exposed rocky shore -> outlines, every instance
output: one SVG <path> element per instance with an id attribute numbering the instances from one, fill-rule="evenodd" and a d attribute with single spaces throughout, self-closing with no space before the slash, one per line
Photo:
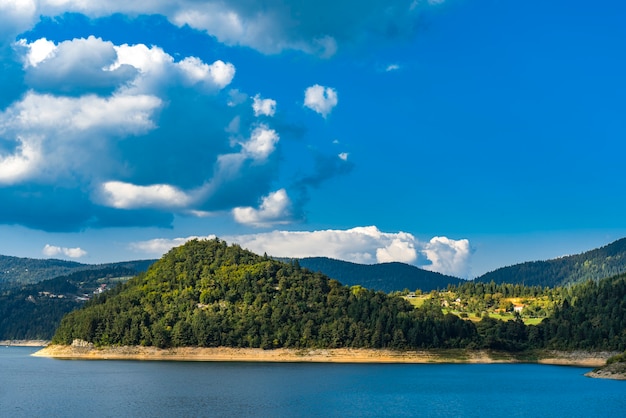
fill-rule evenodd
<path id="1" fill-rule="evenodd" d="M 626 380 L 626 363 L 621 362 L 619 363 L 614 363 L 595 369 L 592 371 L 585 374 L 585 376 L 596 378 L 612 379 L 619 380 Z"/>
<path id="2" fill-rule="evenodd" d="M 607 352 L 565 352 L 553 351 L 537 353 L 513 353 L 484 350 L 429 350 L 403 351 L 372 349 L 351 349 L 347 348 L 335 349 L 265 349 L 219 347 L 213 348 L 187 347 L 160 349 L 155 347 L 127 346 L 95 347 L 90 343 L 75 341 L 71 346 L 59 345 L 50 345 L 35 353 L 34 356 L 50 357 L 62 359 L 92 359 L 137 360 L 212 361 L 261 362 L 314 362 L 349 363 L 532 363 L 594 367 L 602 367 L 613 353 Z"/>

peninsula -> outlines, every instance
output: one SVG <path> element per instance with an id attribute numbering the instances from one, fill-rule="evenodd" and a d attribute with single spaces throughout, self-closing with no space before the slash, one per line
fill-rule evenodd
<path id="1" fill-rule="evenodd" d="M 145 272 L 90 301 L 81 309 L 71 312 L 63 318 L 50 345 L 36 355 L 60 358 L 227 361 L 415 363 L 474 363 L 523 362 L 597 367 L 605 364 L 608 358 L 621 352 L 626 344 L 623 333 L 612 332 L 609 328 L 623 320 L 624 311 L 612 305 L 622 303 L 626 295 L 626 277 L 621 276 L 595 284 L 589 281 L 576 296 L 576 304 L 565 302 L 550 316 L 537 325 L 527 325 L 519 318 L 505 321 L 484 316 L 477 323 L 443 311 L 438 299 L 425 300 L 421 306 L 414 306 L 401 296 L 372 291 L 357 285 L 349 287 L 327 277 L 300 267 L 297 261 L 287 263 L 254 254 L 239 247 L 215 239 L 192 241 L 171 250 Z M 590 320 L 603 326 L 590 327 Z M 606 302 L 600 306 L 595 301 L 602 299 Z"/>

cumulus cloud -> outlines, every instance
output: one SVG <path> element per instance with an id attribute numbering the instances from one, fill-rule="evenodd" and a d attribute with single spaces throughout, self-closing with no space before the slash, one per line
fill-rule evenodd
<path id="1" fill-rule="evenodd" d="M 43 255 L 47 257 L 54 257 L 63 256 L 71 258 L 79 258 L 87 255 L 87 252 L 80 248 L 79 247 L 73 248 L 54 246 L 46 244 L 42 251 Z"/>
<path id="2" fill-rule="evenodd" d="M 191 86 L 200 85 L 209 90 L 219 90 L 229 85 L 235 76 L 236 70 L 235 65 L 218 60 L 211 64 L 205 63 L 197 57 L 187 57 L 178 62 L 161 48 L 157 46 L 148 47 L 143 44 L 132 45 L 125 44 L 114 47 L 118 57 L 106 70 L 114 71 L 126 65 L 132 66 L 140 72 L 140 76 L 135 79 L 132 84 L 135 90 L 142 92 L 150 92 L 157 91 L 172 81 L 181 80 L 184 85 Z"/>
<path id="3" fill-rule="evenodd" d="M 104 205 L 120 209 L 132 209 L 149 207 L 172 208 L 183 208 L 188 206 L 193 200 L 191 196 L 183 191 L 173 186 L 165 184 L 161 184 L 144 186 L 116 181 L 110 181 L 102 184 L 99 193 L 99 198 Z"/>
<path id="4" fill-rule="evenodd" d="M 253 97 L 253 102 L 252 106 L 254 113 L 257 117 L 262 115 L 267 116 L 274 116 L 276 109 L 277 104 L 275 100 L 271 99 L 262 99 L 259 94 L 258 94 Z"/>
<path id="5" fill-rule="evenodd" d="M 428 242 L 419 241 L 411 234 L 403 232 L 391 233 L 380 231 L 375 225 L 344 230 L 292 231 L 275 231 L 264 233 L 230 236 L 222 236 L 226 241 L 238 244 L 258 254 L 266 253 L 272 256 L 301 258 L 316 256 L 323 256 L 363 264 L 383 263 L 396 261 L 415 265 L 433 271 L 468 278 L 471 251 L 467 239 L 455 240 L 444 237 L 435 237 Z M 137 250 L 144 249 L 152 256 L 161 255 L 172 247 L 197 237 L 191 237 L 172 240 L 159 239 L 135 243 L 131 247 Z"/>
<path id="6" fill-rule="evenodd" d="M 205 213 L 204 208 L 192 206 L 205 197 L 217 194 L 215 188 L 227 185 L 229 179 L 247 177 L 237 169 L 243 169 L 246 160 L 262 166 L 274 151 L 279 138 L 277 132 L 264 125 L 255 125 L 248 138 L 231 141 L 224 129 L 224 120 L 234 116 L 218 92 L 232 82 L 236 67 L 221 60 L 208 64 L 195 57 L 184 57 L 178 61 L 159 47 L 140 44 L 118 45 L 92 36 L 56 43 L 43 38 L 33 41 L 20 40 L 13 45 L 22 60 L 25 77 L 29 90 L 0 113 L 0 184 L 9 186 L 28 185 L 33 190 L 51 184 L 70 185 L 92 199 L 93 203 L 110 208 L 127 210 L 152 209 L 190 213 Z M 220 157 L 228 154 L 233 147 L 238 147 L 230 173 L 218 172 L 219 182 L 209 178 L 214 167 L 219 167 Z M 249 188 L 250 197 L 236 203 L 248 203 L 268 191 Z M 176 148 L 171 145 L 173 133 L 178 138 Z M 143 219 L 161 220 L 170 218 L 147 216 Z M 32 196 L 32 193 L 18 193 L 17 196 Z M 93 211 L 94 205 L 86 205 Z"/>
<path id="7" fill-rule="evenodd" d="M 279 136 L 275 130 L 269 128 L 265 125 L 259 125 L 252 133 L 249 139 L 245 142 L 241 143 L 241 145 L 245 155 L 257 160 L 265 160 L 275 149 L 276 144 L 279 140 Z"/>
<path id="8" fill-rule="evenodd" d="M 183 238 L 165 239 L 161 238 L 131 243 L 128 247 L 133 251 L 159 257 L 175 247 L 182 245 L 191 240 L 198 239 L 215 239 L 215 234 L 203 237 L 195 236 L 191 236 Z"/>
<path id="9" fill-rule="evenodd" d="M 397 261 L 411 264 L 417 260 L 417 254 L 413 241 L 396 238 L 386 246 L 381 248 L 376 248 L 376 258 L 378 262 L 390 262 Z"/>
<path id="10" fill-rule="evenodd" d="M 304 106 L 320 114 L 325 118 L 331 112 L 338 102 L 337 93 L 335 89 L 315 84 L 305 90 Z"/>
<path id="11" fill-rule="evenodd" d="M 425 266 L 426 269 L 460 277 L 468 277 L 470 272 L 469 269 L 469 260 L 471 253 L 470 244 L 467 239 L 453 240 L 446 237 L 434 237 L 424 246 L 423 251 L 426 256 L 432 264 Z"/>
<path id="12" fill-rule="evenodd" d="M 213 85 L 220 89 L 225 87 L 230 84 L 235 74 L 235 67 L 230 63 L 225 63 L 220 60 L 215 61 L 213 64 L 209 65 L 203 62 L 199 59 L 195 57 L 187 57 L 176 65 L 181 69 L 183 75 L 191 84 L 202 83 L 209 85 Z"/>
<path id="13" fill-rule="evenodd" d="M 25 39 L 20 39 L 15 45 L 21 47 L 28 49 L 24 57 L 24 65 L 27 69 L 28 66 L 35 67 L 49 57 L 53 55 L 57 47 L 54 42 L 50 41 L 45 38 L 41 38 L 29 44 Z"/>
<path id="14" fill-rule="evenodd" d="M 62 231 L 107 226 L 170 226 L 174 214 L 201 216 L 218 212 L 231 215 L 236 207 L 245 223 L 280 222 L 269 215 L 282 203 L 282 214 L 301 213 L 302 190 L 345 171 L 347 154 L 333 154 L 324 166 L 314 154 L 312 165 L 307 160 L 297 182 L 284 188 L 285 200 L 274 192 L 283 160 L 278 158 L 281 136 L 293 134 L 296 128 L 283 121 L 270 120 L 279 127 L 259 123 L 259 119 L 276 116 L 276 101 L 258 94 L 254 97 L 236 89 L 229 89 L 236 73 L 235 65 L 221 60 L 204 61 L 197 57 L 171 53 L 157 44 L 118 43 L 95 36 L 62 40 L 55 38 L 33 38 L 33 34 L 56 33 L 48 25 L 61 26 L 71 38 L 75 18 L 97 30 L 109 20 L 130 27 L 142 22 L 162 24 L 177 32 L 159 13 L 176 23 L 187 22 L 183 12 L 203 30 L 207 17 L 229 23 L 233 37 L 239 29 L 248 34 L 250 21 L 272 25 L 283 20 L 277 15 L 239 13 L 252 5 L 213 3 L 215 14 L 206 16 L 207 6 L 189 1 L 162 2 L 158 0 L 139 3 L 113 0 L 105 5 L 75 0 L 43 1 L 0 3 L 0 35 L 12 35 L 0 40 L 0 57 L 11 62 L 3 67 L 6 78 L 0 82 L 0 200 L 11 200 L 12 204 L 0 209 L 0 222 L 17 223 L 47 230 Z M 319 32 L 306 38 L 270 31 L 262 33 L 281 42 L 264 40 L 275 52 L 293 48 L 320 55 L 333 55 L 338 45 L 335 35 Z M 312 105 L 326 116 L 332 109 L 334 89 L 323 90 L 321 102 Z M 45 19 L 31 32 L 27 32 L 41 17 Z M 311 154 L 304 151 L 300 156 L 310 159 Z M 62 189 L 66 201 L 57 197 Z M 276 11 L 287 10 L 277 3 Z M 15 24 L 6 21 L 12 15 Z"/>
<path id="15" fill-rule="evenodd" d="M 154 0 L 138 2 L 119 0 L 111 0 L 104 2 L 87 2 L 83 0 L 5 0 L 0 3 L 0 35 L 5 39 L 27 30 L 40 16 L 58 16 L 68 12 L 81 13 L 93 18 L 108 16 L 118 13 L 132 15 L 163 15 L 171 22 L 179 26 L 187 25 L 195 29 L 205 31 L 226 45 L 241 45 L 250 47 L 266 53 L 277 53 L 289 49 L 325 57 L 333 56 L 341 45 L 366 41 L 370 38 L 386 39 L 407 38 L 415 33 L 419 15 L 422 9 L 442 2 L 442 0 L 415 1 L 399 0 L 376 0 L 357 4 L 325 0 L 314 2 L 294 2 L 286 0 L 272 1 L 270 7 L 264 2 L 210 0 L 206 1 L 182 0 L 170 1 Z"/>
<path id="16" fill-rule="evenodd" d="M 107 98 L 91 95 L 75 98 L 29 92 L 21 100 L 0 113 L 0 136 L 16 145 L 12 153 L 0 153 L 0 184 L 12 184 L 29 179 L 36 179 L 48 182 L 63 176 L 74 175 L 95 166 L 99 166 L 104 156 L 85 152 L 85 148 L 95 149 L 92 141 L 104 138 L 143 134 L 155 127 L 151 117 L 161 105 L 161 100 L 155 97 L 143 95 L 133 96 L 114 96 Z"/>
<path id="17" fill-rule="evenodd" d="M 137 74 L 137 70 L 129 65 L 118 66 L 113 69 L 108 69 L 116 59 L 116 51 L 112 43 L 92 36 L 86 39 L 75 39 L 57 44 L 42 38 L 30 43 L 23 39 L 19 40 L 16 44 L 16 49 L 25 51 L 23 57 L 26 74 L 26 83 L 32 88 L 42 91 L 66 94 L 85 94 L 89 92 L 109 94 L 119 86 L 132 80 Z"/>
<path id="18" fill-rule="evenodd" d="M 291 202 L 285 189 L 281 189 L 262 198 L 261 206 L 257 209 L 252 207 L 240 207 L 234 208 L 232 212 L 235 221 L 241 224 L 249 225 L 259 227 L 264 227 L 279 224 L 289 223 Z"/>

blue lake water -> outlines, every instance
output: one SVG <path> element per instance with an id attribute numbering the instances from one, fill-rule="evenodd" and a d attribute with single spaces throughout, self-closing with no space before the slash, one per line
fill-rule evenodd
<path id="1" fill-rule="evenodd" d="M 253 417 L 376 417 L 383 416 L 464 417 L 605 417 L 626 416 L 626 382 L 587 378 L 582 375 L 590 369 L 526 364 L 452 365 L 309 364 L 112 361 L 57 360 L 29 356 L 38 349 L 23 347 L 0 347 L 0 417 Z"/>

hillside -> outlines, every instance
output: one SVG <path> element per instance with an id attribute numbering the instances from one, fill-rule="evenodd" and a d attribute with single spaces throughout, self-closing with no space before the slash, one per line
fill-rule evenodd
<path id="1" fill-rule="evenodd" d="M 554 314 L 536 326 L 525 325 L 520 317 L 503 321 L 485 316 L 478 322 L 466 321 L 453 314 L 443 314 L 440 299 L 429 298 L 415 308 L 404 299 L 356 286 L 348 287 L 322 274 L 303 268 L 296 262 L 286 263 L 257 255 L 217 239 L 208 241 L 191 241 L 170 251 L 143 273 L 64 317 L 53 339 L 53 343 L 69 345 L 76 339 L 100 346 L 122 345 L 127 346 L 185 347 L 316 348 L 485 348 L 515 351 L 539 348 L 562 349 L 626 350 L 626 275 L 562 288 L 563 305 L 554 307 Z M 529 294 L 540 289 L 520 289 L 521 294 Z M 480 286 L 473 286 L 474 294 L 484 293 Z"/>
<path id="2" fill-rule="evenodd" d="M 23 285 L 35 283 L 76 272 L 80 271 L 101 269 L 106 268 L 124 268 L 131 269 L 137 272 L 144 271 L 156 260 L 142 260 L 94 265 L 55 259 L 39 259 L 16 257 L 0 255 L 0 289 L 4 289 L 18 285 Z"/>
<path id="3" fill-rule="evenodd" d="M 364 348 L 441 347 L 456 347 L 468 344 L 477 335 L 475 326 L 452 315 L 444 316 L 438 307 L 415 309 L 404 299 L 369 290 L 359 286 L 350 288 L 321 274 L 302 268 L 296 263 L 289 264 L 256 255 L 237 246 L 229 246 L 221 240 L 192 241 L 167 253 L 147 271 L 114 290 L 101 296 L 80 310 L 72 312 L 64 318 L 53 339 L 55 343 L 70 344 L 75 338 L 101 345 L 142 345 L 163 347 L 180 346 L 215 346 L 271 348 L 360 347 Z"/>
<path id="4" fill-rule="evenodd" d="M 63 316 L 69 312 L 82 306 L 86 300 L 93 297 L 95 293 L 106 291 L 111 288 L 137 274 L 137 270 L 120 267 L 107 267 L 94 270 L 86 270 L 32 284 L 11 288 L 0 293 L 0 340 L 47 340 L 51 339 Z"/>
<path id="5" fill-rule="evenodd" d="M 497 269 L 476 278 L 477 282 L 486 282 L 521 284 L 529 286 L 538 285 L 552 287 L 584 282 L 588 280 L 596 281 L 626 272 L 626 237 L 603 247 L 575 255 L 567 256 L 551 260 L 527 262 Z"/>
<path id="6" fill-rule="evenodd" d="M 394 291 L 401 291 L 405 289 L 412 291 L 419 289 L 425 292 L 438 289 L 444 289 L 450 284 L 458 285 L 464 282 L 464 280 L 451 276 L 444 275 L 440 273 L 424 270 L 414 266 L 397 262 L 368 265 L 359 264 L 323 257 L 298 258 L 299 265 L 313 271 L 318 271 L 349 286 L 360 285 L 369 289 L 382 291 L 388 293 Z"/>

